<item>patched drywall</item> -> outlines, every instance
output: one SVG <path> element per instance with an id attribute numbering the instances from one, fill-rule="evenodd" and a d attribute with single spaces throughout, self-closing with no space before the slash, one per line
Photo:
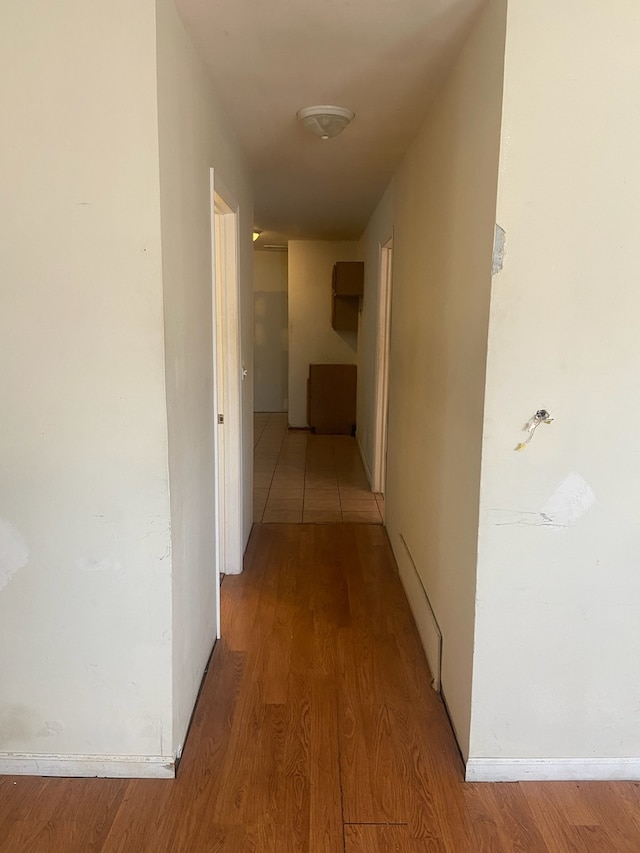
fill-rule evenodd
<path id="1" fill-rule="evenodd" d="M 595 496 L 589 484 L 577 472 L 572 472 L 565 477 L 538 510 L 522 509 L 496 509 L 492 508 L 488 510 L 494 526 L 517 525 L 541 526 L 554 529 L 564 529 L 575 526 L 585 513 L 592 507 L 596 500 Z"/>
<path id="2" fill-rule="evenodd" d="M 29 551 L 26 543 L 21 535 L 8 521 L 0 519 L 0 591 L 8 584 L 13 575 L 27 564 L 29 557 Z"/>
<path id="3" fill-rule="evenodd" d="M 506 233 L 500 225 L 496 224 L 495 227 L 494 244 L 492 264 L 492 275 L 495 275 L 501 271 L 503 267 L 506 249 Z"/>
<path id="4" fill-rule="evenodd" d="M 590 486 L 579 474 L 573 472 L 563 479 L 541 509 L 540 514 L 545 524 L 554 527 L 566 528 L 575 526 L 578 521 L 590 508 L 595 502 L 595 496 Z"/>

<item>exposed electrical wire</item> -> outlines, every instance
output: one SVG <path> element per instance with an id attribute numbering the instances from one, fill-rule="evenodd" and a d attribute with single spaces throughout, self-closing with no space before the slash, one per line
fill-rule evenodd
<path id="1" fill-rule="evenodd" d="M 525 425 L 524 429 L 528 432 L 528 436 L 524 441 L 519 443 L 514 449 L 519 452 L 525 449 L 532 439 L 537 429 L 542 423 L 549 424 L 554 420 L 546 409 L 538 409 L 535 414 Z"/>

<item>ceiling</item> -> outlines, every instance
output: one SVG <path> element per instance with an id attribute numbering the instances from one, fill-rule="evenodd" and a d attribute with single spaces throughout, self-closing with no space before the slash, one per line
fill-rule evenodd
<path id="1" fill-rule="evenodd" d="M 420 125 L 434 91 L 458 51 L 483 0 L 269 0 L 176 0 L 176 5 L 199 52 L 212 71 L 216 89 L 248 159 L 254 178 L 254 225 L 264 231 L 257 245 L 284 242 L 288 239 L 354 239 L 360 236 L 375 206 Z M 299 108 L 314 104 L 334 104 L 351 108 L 356 117 L 341 135 L 325 142 L 311 135 L 295 118 Z"/>

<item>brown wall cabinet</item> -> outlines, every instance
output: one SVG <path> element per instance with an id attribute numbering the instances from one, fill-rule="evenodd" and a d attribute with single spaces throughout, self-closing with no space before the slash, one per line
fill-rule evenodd
<path id="1" fill-rule="evenodd" d="M 358 261 L 341 261 L 334 264 L 332 275 L 331 320 L 333 329 L 339 331 L 358 331 L 358 320 L 359 302 L 364 290 L 364 262 Z"/>

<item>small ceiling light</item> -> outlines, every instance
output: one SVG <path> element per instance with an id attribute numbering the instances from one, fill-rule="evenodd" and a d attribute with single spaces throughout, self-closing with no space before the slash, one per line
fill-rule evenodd
<path id="1" fill-rule="evenodd" d="M 261 230 L 255 229 L 253 231 L 253 242 L 257 241 L 260 236 L 262 232 Z"/>
<path id="2" fill-rule="evenodd" d="M 347 108 L 331 105 L 316 105 L 300 109 L 297 113 L 297 117 L 310 132 L 324 140 L 337 136 L 341 133 L 354 117 L 354 113 Z"/>

